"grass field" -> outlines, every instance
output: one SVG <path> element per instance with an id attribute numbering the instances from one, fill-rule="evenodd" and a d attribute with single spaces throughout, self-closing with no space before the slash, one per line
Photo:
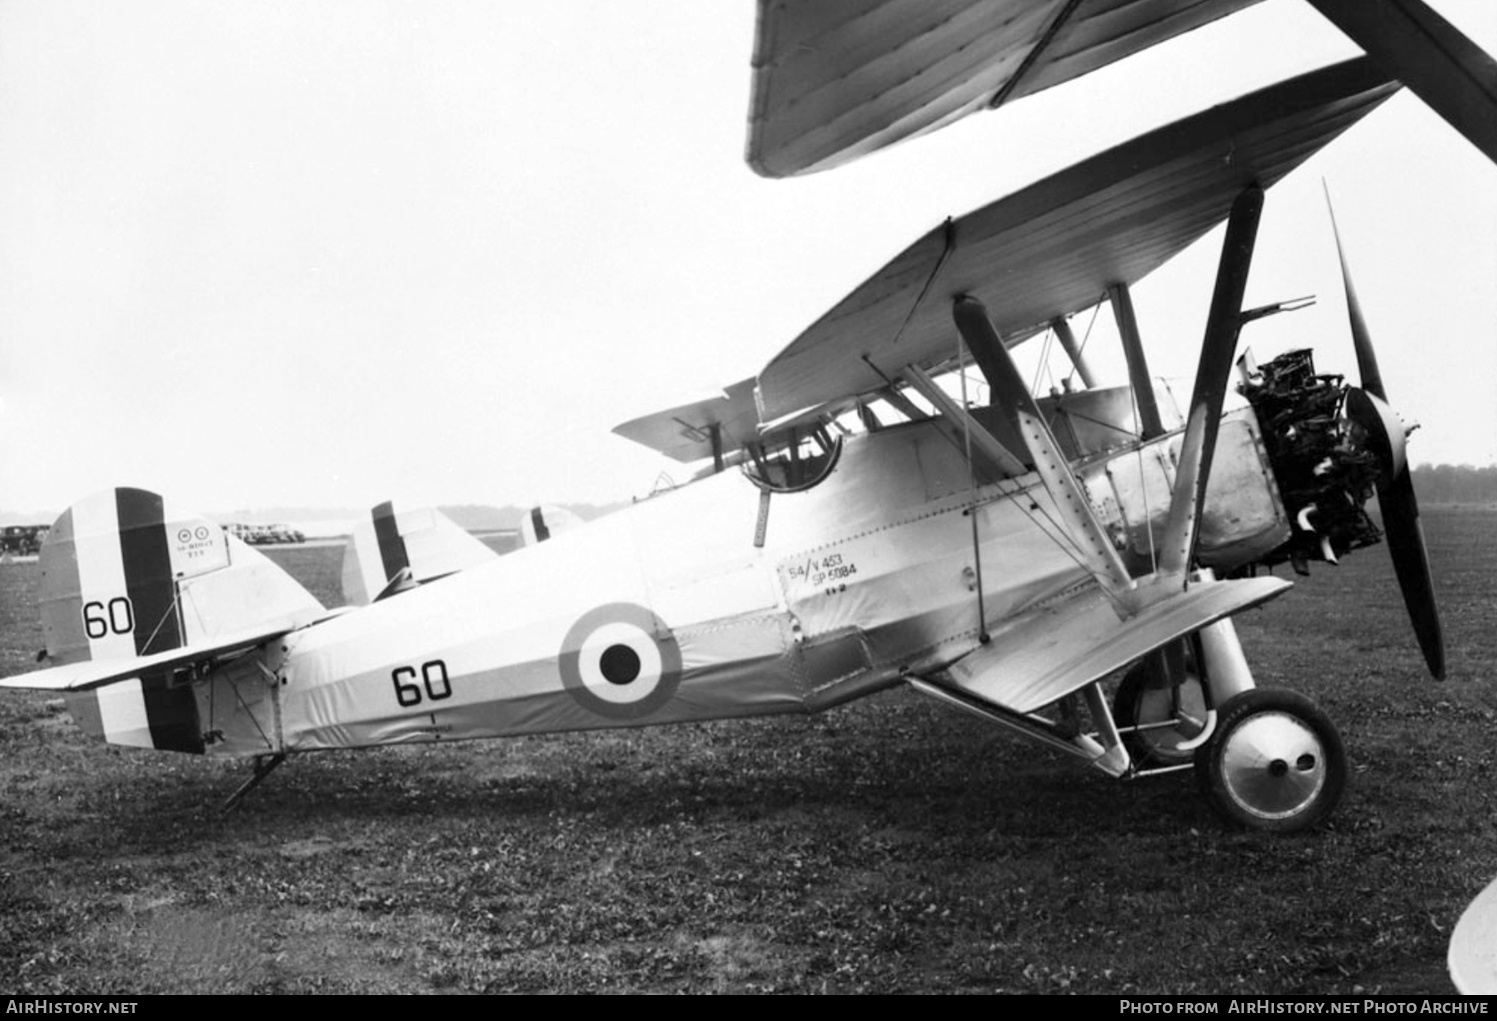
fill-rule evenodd
<path id="1" fill-rule="evenodd" d="M 1374 549 L 1317 572 L 1282 599 L 1237 620 L 1260 684 L 1290 686 L 1314 697 L 1341 727 L 1353 766 L 1348 796 L 1326 829 L 1292 839 L 1231 830 L 1218 820 L 1186 774 L 1122 784 L 902 690 L 822 715 L 294 758 L 228 816 L 218 810 L 244 768 L 177 755 L 115 749 L 85 739 L 49 696 L 0 691 L 0 992 L 827 991 L 1366 993 L 1451 992 L 1443 961 L 1451 928 L 1467 901 L 1497 873 L 1497 509 L 1436 508 L 1424 514 L 1446 626 L 1451 679 L 1437 684 L 1425 675 L 1383 551 Z M 43 642 L 35 619 L 36 565 L 0 564 L 0 674 L 26 670 Z M 336 603 L 336 550 L 288 550 L 274 554 L 321 597 Z"/>

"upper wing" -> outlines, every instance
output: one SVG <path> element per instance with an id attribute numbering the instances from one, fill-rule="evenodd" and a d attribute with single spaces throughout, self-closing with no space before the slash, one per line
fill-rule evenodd
<path id="1" fill-rule="evenodd" d="M 819 0 L 759 0 L 747 160 L 760 175 L 780 177 L 826 169 L 898 141 L 930 131 L 970 113 L 1067 81 L 1257 2 L 1253 0 L 860 0 L 830 4 Z"/>
<path id="2" fill-rule="evenodd" d="M 1364 57 L 1291 79 L 1139 137 L 934 230 L 906 249 L 803 333 L 767 365 L 758 378 L 761 430 L 819 408 L 880 391 L 908 364 L 930 368 L 951 360 L 957 351 L 951 300 L 965 294 L 982 299 L 1009 345 L 1041 330 L 1049 321 L 1093 305 L 1110 285 L 1135 283 L 1225 219 L 1237 194 L 1251 182 L 1268 188 L 1396 91 L 1399 87 Z"/>

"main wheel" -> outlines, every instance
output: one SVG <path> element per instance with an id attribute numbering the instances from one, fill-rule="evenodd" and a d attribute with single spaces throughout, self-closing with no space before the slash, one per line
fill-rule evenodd
<path id="1" fill-rule="evenodd" d="M 1213 737 L 1196 752 L 1195 767 L 1203 791 L 1230 820 L 1250 828 L 1287 833 L 1311 828 L 1329 815 L 1338 803 L 1346 782 L 1346 759 L 1341 739 L 1333 723 L 1310 699 L 1291 691 L 1254 688 L 1232 697 L 1220 708 Z"/>
<path id="2" fill-rule="evenodd" d="M 1170 766 L 1191 762 L 1194 751 L 1180 746 L 1200 735 L 1206 726 L 1209 706 L 1203 677 L 1197 665 L 1199 661 L 1192 641 L 1186 641 L 1183 658 L 1184 672 L 1176 684 L 1162 676 L 1165 670 L 1163 656 L 1149 655 L 1131 669 L 1120 684 L 1114 698 L 1113 717 L 1119 730 L 1140 725 L 1149 728 L 1123 733 L 1123 740 L 1132 760 L 1140 766 Z M 1173 726 L 1149 726 L 1173 722 Z"/>

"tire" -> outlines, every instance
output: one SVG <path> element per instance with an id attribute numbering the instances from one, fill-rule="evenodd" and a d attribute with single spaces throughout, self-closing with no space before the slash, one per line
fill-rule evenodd
<path id="1" fill-rule="evenodd" d="M 1346 783 L 1347 767 L 1343 743 L 1332 721 L 1309 699 L 1294 692 L 1272 689 L 1253 689 L 1234 696 L 1220 708 L 1213 737 L 1196 752 L 1195 770 L 1204 793 L 1227 819 L 1245 827 L 1276 833 L 1299 832 L 1313 827 L 1330 815 L 1340 800 Z"/>
<path id="2" fill-rule="evenodd" d="M 1187 640 L 1185 657 L 1186 673 L 1177 686 L 1160 679 L 1162 664 L 1159 657 L 1151 655 L 1134 666 L 1120 684 L 1114 697 L 1113 713 L 1115 724 L 1120 728 L 1160 723 L 1174 719 L 1179 721 L 1177 726 L 1122 734 L 1123 742 L 1133 762 L 1141 768 L 1181 765 L 1192 761 L 1194 751 L 1179 746 L 1199 736 L 1205 728 L 1209 703 L 1194 643 Z"/>

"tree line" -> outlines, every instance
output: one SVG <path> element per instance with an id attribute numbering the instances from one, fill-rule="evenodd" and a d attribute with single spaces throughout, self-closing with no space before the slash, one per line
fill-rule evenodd
<path id="1" fill-rule="evenodd" d="M 1497 503 L 1497 464 L 1481 467 L 1441 464 L 1439 465 L 1417 465 L 1411 472 L 1420 503 L 1474 504 L 1479 503 Z"/>

